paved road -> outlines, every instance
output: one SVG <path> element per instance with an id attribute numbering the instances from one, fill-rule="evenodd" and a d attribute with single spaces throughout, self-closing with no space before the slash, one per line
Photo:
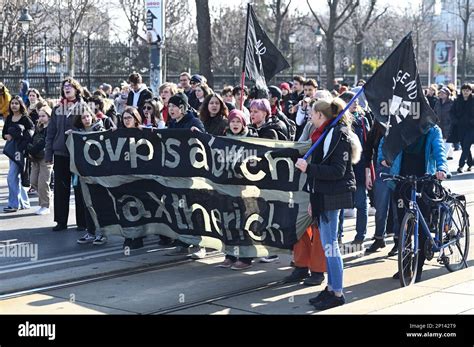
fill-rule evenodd
<path id="1" fill-rule="evenodd" d="M 144 313 L 257 314 L 306 314 L 314 312 L 311 306 L 307 305 L 307 299 L 323 288 L 298 285 L 281 285 L 276 283 L 293 270 L 289 266 L 290 256 L 282 254 L 278 262 L 271 264 L 256 263 L 250 270 L 241 273 L 213 266 L 223 260 L 223 255 L 215 255 L 207 259 L 166 265 L 152 270 L 54 290 L 45 289 L 37 293 L 7 300 L 0 301 L 0 313 L 121 313 L 140 314 Z M 66 232 L 54 233 L 49 230 L 54 225 L 52 216 L 35 216 L 32 210 L 21 211 L 16 214 L 0 214 L 0 243 L 10 240 L 38 245 L 38 258 L 35 262 L 25 258 L 0 258 L 0 294 L 71 279 L 85 278 L 101 274 L 153 266 L 183 259 L 164 256 L 165 250 L 157 245 L 155 237 L 147 238 L 147 247 L 124 256 L 121 249 L 122 238 L 111 238 L 106 246 L 79 245 L 74 241 L 82 235 L 72 227 Z M 355 302 L 399 288 L 399 283 L 391 278 L 397 267 L 395 257 L 387 257 L 391 243 L 384 250 L 365 257 L 362 250 L 345 254 L 345 291 L 348 302 Z M 447 184 L 454 192 L 471 193 L 469 200 L 474 201 L 474 172 L 456 175 Z M 3 154 L 0 158 L 0 211 L 6 204 L 8 191 L 6 185 L 6 170 L 8 165 Z M 423 278 L 428 279 L 445 275 L 447 270 L 433 260 L 425 268 Z M 354 238 L 354 218 L 345 222 L 346 228 L 343 241 L 348 243 Z M 369 220 L 368 238 L 374 234 L 373 216 Z M 474 250 L 472 244 L 468 263 L 472 266 Z M 74 209 L 70 210 L 70 225 L 74 225 Z M 470 206 L 471 224 L 473 224 L 474 207 Z M 456 162 L 450 161 L 451 170 L 455 170 Z M 37 197 L 32 197 L 33 206 L 37 205 Z M 364 247 L 368 247 L 372 241 L 366 240 Z"/>

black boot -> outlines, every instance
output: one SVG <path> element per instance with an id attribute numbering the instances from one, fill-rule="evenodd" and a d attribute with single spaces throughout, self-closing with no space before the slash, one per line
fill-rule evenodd
<path id="1" fill-rule="evenodd" d="M 311 286 L 315 286 L 319 285 L 323 282 L 325 278 L 324 273 L 318 272 L 311 272 L 311 276 L 305 279 L 303 283 L 305 285 Z"/>
<path id="2" fill-rule="evenodd" d="M 309 277 L 308 267 L 300 268 L 302 267 L 295 267 L 291 275 L 288 276 L 283 279 L 283 283 L 293 283 L 300 282 Z"/>
<path id="3" fill-rule="evenodd" d="M 398 239 L 394 239 L 394 245 L 392 249 L 388 254 L 388 256 L 393 256 L 397 254 L 398 254 Z"/>
<path id="4" fill-rule="evenodd" d="M 378 249 L 383 248 L 386 246 L 385 241 L 382 239 L 375 239 L 374 243 L 364 252 L 369 253 L 373 253 L 377 251 Z"/>

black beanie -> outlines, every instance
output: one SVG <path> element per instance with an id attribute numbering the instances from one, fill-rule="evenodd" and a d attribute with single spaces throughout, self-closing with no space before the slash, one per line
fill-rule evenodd
<path id="1" fill-rule="evenodd" d="M 169 99 L 168 103 L 170 103 L 174 105 L 179 107 L 179 106 L 183 105 L 187 107 L 188 107 L 188 97 L 183 93 L 177 93 Z"/>

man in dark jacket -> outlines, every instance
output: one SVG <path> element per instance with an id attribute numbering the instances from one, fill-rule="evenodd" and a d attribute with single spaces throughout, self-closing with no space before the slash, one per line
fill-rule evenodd
<path id="1" fill-rule="evenodd" d="M 203 124 L 199 118 L 195 117 L 194 113 L 189 110 L 188 97 L 183 93 L 177 93 L 169 99 L 168 105 L 169 109 L 169 114 L 171 118 L 168 128 L 171 129 L 192 129 L 193 127 L 202 132 L 206 132 Z"/>
<path id="2" fill-rule="evenodd" d="M 470 148 L 474 141 L 474 100 L 472 96 L 472 87 L 468 84 L 464 84 L 461 88 L 461 93 L 455 101 L 451 110 L 453 126 L 455 127 L 462 146 L 462 153 L 459 162 L 459 167 L 457 171 L 462 174 L 463 168 L 467 160 L 468 170 L 469 172 L 474 164 Z"/>
<path id="3" fill-rule="evenodd" d="M 438 118 L 438 125 L 440 126 L 445 144 L 445 151 L 448 157 L 448 159 L 452 159 L 452 155 L 451 150 L 452 144 L 447 141 L 451 131 L 451 110 L 453 102 L 450 98 L 451 93 L 448 88 L 444 87 L 439 93 L 439 98 L 434 106 L 434 110 Z"/>
<path id="4" fill-rule="evenodd" d="M 146 100 L 151 99 L 153 96 L 151 91 L 143 82 L 142 76 L 138 73 L 133 72 L 129 77 L 129 82 L 131 90 L 129 93 L 126 105 L 136 107 L 143 119 L 144 116 L 142 108 Z"/>

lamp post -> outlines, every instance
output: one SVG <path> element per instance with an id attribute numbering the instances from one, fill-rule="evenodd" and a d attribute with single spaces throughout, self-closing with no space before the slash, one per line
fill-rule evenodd
<path id="1" fill-rule="evenodd" d="M 323 33 L 320 27 L 318 27 L 315 32 L 316 38 L 316 42 L 318 53 L 318 85 L 321 86 L 321 46 L 323 39 Z"/>
<path id="2" fill-rule="evenodd" d="M 292 61 L 291 66 L 291 71 L 292 77 L 294 74 L 294 44 L 296 43 L 297 37 L 294 33 L 289 36 L 289 41 L 291 49 L 291 56 L 292 54 L 291 61 Z"/>
<path id="3" fill-rule="evenodd" d="M 22 32 L 24 36 L 24 80 L 28 80 L 28 72 L 27 51 L 27 35 L 29 30 L 30 24 L 33 20 L 33 19 L 30 15 L 26 6 L 22 11 L 22 13 L 19 19 L 18 18 L 18 22 L 21 26 Z"/>

